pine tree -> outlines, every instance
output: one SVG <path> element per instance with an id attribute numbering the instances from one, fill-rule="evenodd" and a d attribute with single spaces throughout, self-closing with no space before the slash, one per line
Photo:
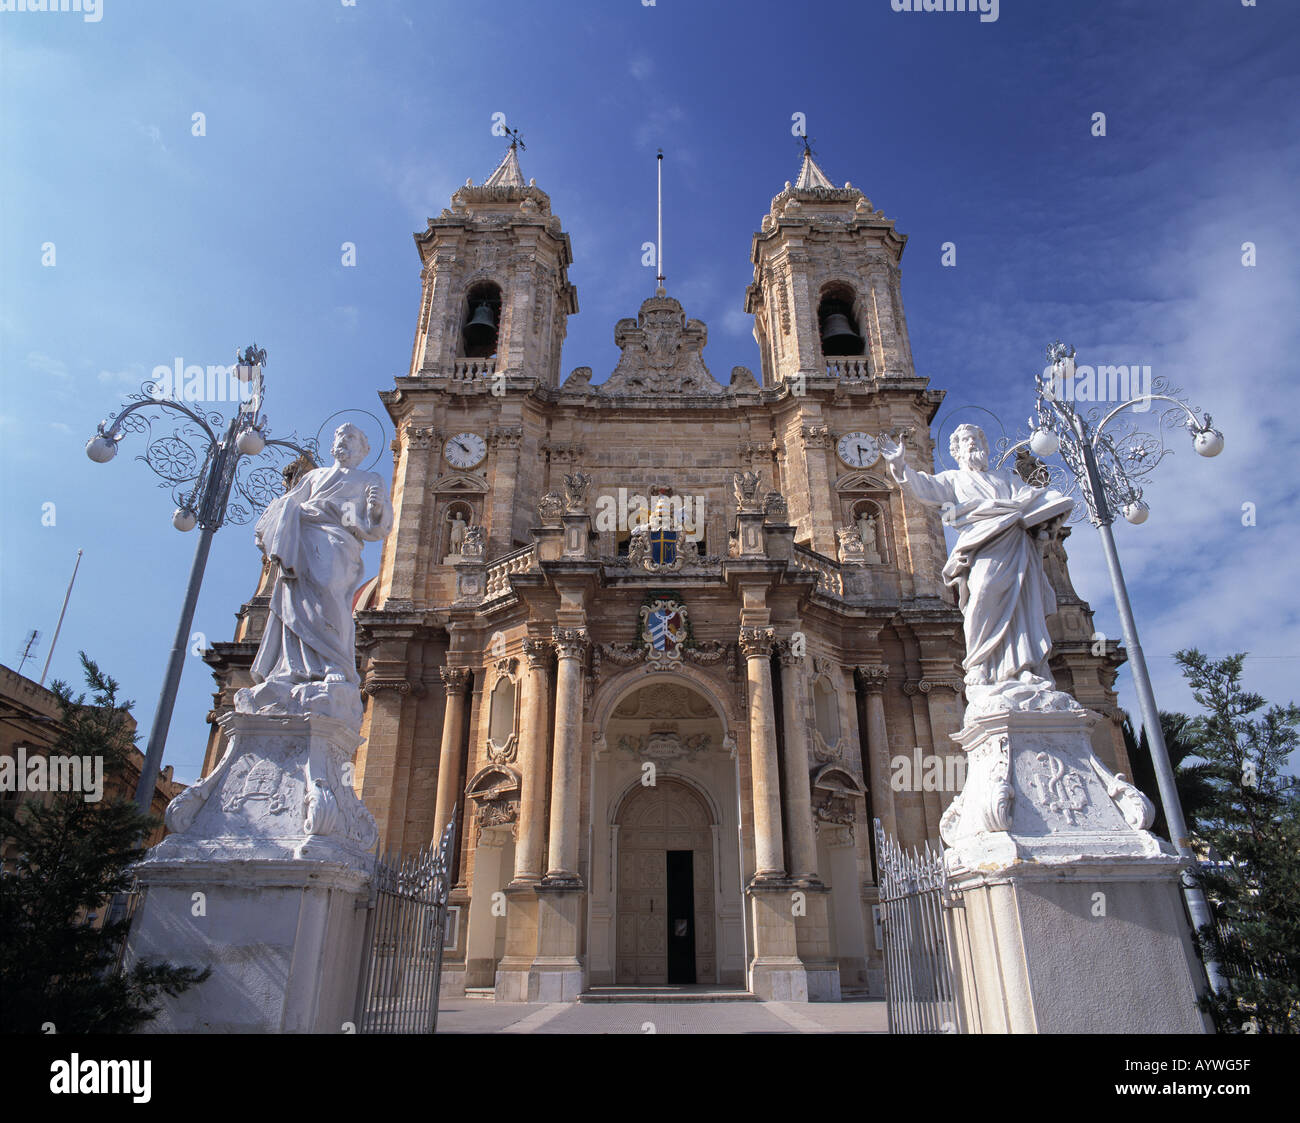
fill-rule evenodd
<path id="1" fill-rule="evenodd" d="M 0 811 L 0 837 L 14 841 L 17 855 L 0 877 L 0 1028 L 4 1032 L 36 1033 L 50 1025 L 57 1033 L 127 1033 L 153 1018 L 159 992 L 175 995 L 207 977 L 208 971 L 162 964 L 136 964 L 130 972 L 117 971 L 118 953 L 130 921 L 120 920 L 97 928 L 85 923 L 86 913 L 104 908 L 113 894 L 127 890 L 132 879 L 128 867 L 145 853 L 140 843 L 157 825 L 157 818 L 142 814 L 128 797 L 87 802 L 80 792 L 58 793 L 47 806 L 30 800 L 15 812 Z M 90 704 L 61 681 L 51 685 L 62 710 L 62 729 L 50 755 L 103 756 L 105 776 L 126 768 L 134 741 L 129 715 L 131 702 L 118 703 L 118 684 L 81 652 L 85 680 L 93 695 Z"/>
<path id="2" fill-rule="evenodd" d="M 1197 933 L 1202 954 L 1217 961 L 1226 977 L 1226 993 L 1207 996 L 1205 1004 L 1220 1032 L 1300 1033 L 1300 788 L 1293 777 L 1283 773 L 1291 752 L 1300 745 L 1300 708 L 1293 703 L 1266 707 L 1264 697 L 1244 690 L 1240 680 L 1245 654 L 1234 654 L 1215 662 L 1194 649 L 1175 654 L 1199 706 L 1206 712 L 1188 722 L 1185 733 L 1196 754 L 1211 765 L 1212 802 L 1203 810 L 1197 833 L 1210 847 L 1211 862 L 1203 863 L 1197 876 L 1215 912 L 1216 922 Z"/>

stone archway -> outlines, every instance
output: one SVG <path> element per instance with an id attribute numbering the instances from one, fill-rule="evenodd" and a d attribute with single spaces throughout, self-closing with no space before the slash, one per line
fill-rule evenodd
<path id="1" fill-rule="evenodd" d="M 663 776 L 654 786 L 637 787 L 624 799 L 618 813 L 617 934 L 615 981 L 621 985 L 666 985 L 672 983 L 717 983 L 713 818 L 705 801 L 686 782 Z"/>

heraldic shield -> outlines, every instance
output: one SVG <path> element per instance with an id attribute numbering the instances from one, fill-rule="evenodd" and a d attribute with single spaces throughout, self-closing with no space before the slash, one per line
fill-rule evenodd
<path id="1" fill-rule="evenodd" d="M 672 598 L 658 598 L 640 608 L 642 624 L 641 637 L 647 651 L 647 661 L 653 664 L 680 660 L 682 648 L 688 636 L 686 607 Z"/>

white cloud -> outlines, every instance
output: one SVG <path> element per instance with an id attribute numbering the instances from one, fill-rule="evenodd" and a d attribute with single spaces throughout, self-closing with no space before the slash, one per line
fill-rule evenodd
<path id="1" fill-rule="evenodd" d="M 62 379 L 68 378 L 69 374 L 66 363 L 62 360 L 37 351 L 28 352 L 26 359 L 27 367 L 40 375 Z"/>

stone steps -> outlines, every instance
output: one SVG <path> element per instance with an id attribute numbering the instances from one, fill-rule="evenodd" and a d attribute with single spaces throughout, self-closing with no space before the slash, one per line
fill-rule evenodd
<path id="1" fill-rule="evenodd" d="M 610 987 L 593 987 L 578 996 L 578 1002 L 586 1004 L 597 1003 L 629 1003 L 633 1004 L 684 1003 L 757 1002 L 757 996 L 744 990 L 689 986 L 638 987 L 632 986 L 614 986 Z"/>

